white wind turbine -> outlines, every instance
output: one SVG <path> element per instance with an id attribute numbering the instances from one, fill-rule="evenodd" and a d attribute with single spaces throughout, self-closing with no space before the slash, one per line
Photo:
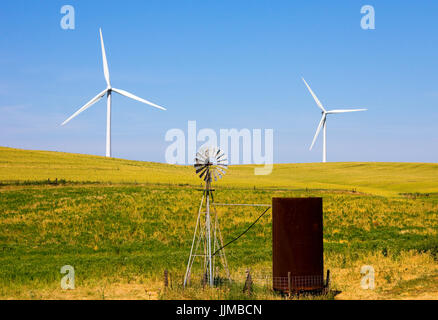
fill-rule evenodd
<path id="1" fill-rule="evenodd" d="M 113 91 L 127 97 L 149 105 L 159 109 L 166 110 L 166 109 L 160 106 L 141 98 L 134 95 L 124 90 L 118 89 L 111 87 L 110 80 L 109 71 L 103 39 L 101 29 L 99 29 L 100 35 L 102 53 L 103 63 L 103 68 L 105 79 L 107 84 L 107 88 L 101 92 L 79 109 L 71 116 L 61 124 L 63 126 L 75 117 L 90 107 L 97 102 L 103 97 L 107 94 L 107 119 L 106 142 L 106 157 L 111 157 L 111 95 Z"/>
<path id="2" fill-rule="evenodd" d="M 315 101 L 318 106 L 322 111 L 322 116 L 311 145 L 309 150 L 312 150 L 313 147 L 322 127 L 323 127 L 323 162 L 326 162 L 327 149 L 326 148 L 326 119 L 328 114 L 335 114 L 351 112 L 365 111 L 368 109 L 349 109 L 333 110 L 327 111 L 323 106 L 309 86 L 303 77 L 302 79 Z"/>

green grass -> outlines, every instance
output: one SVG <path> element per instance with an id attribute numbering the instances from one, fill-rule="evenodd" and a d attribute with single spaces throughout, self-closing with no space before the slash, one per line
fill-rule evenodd
<path id="1" fill-rule="evenodd" d="M 184 291 L 177 289 L 185 270 L 201 194 L 198 190 L 199 182 L 191 167 L 175 166 L 61 153 L 0 148 L 0 298 L 63 298 L 63 292 L 59 288 L 61 266 L 68 264 L 75 267 L 78 298 L 102 297 L 105 286 L 117 283 L 125 285 L 142 283 L 147 290 L 159 291 L 163 270 L 167 269 L 174 275 L 175 287 L 173 291 L 158 293 L 160 298 L 246 298 L 236 287 L 215 293 L 196 290 Z M 270 203 L 272 197 L 296 197 L 323 196 L 324 210 L 324 251 L 326 268 L 331 268 L 336 289 L 352 295 L 360 289 L 360 265 L 373 263 L 379 275 L 375 298 L 393 297 L 410 283 L 421 283 L 424 291 L 428 291 L 427 281 L 416 280 L 438 275 L 438 166 L 434 164 L 386 163 L 330 163 L 326 164 L 292 164 L 276 165 L 271 176 L 253 176 L 253 166 L 232 166 L 225 178 L 216 187 L 216 201 L 231 203 Z M 271 217 L 267 214 L 250 232 L 226 249 L 233 278 L 241 279 L 249 266 L 254 272 L 271 270 Z M 261 213 L 260 209 L 233 207 L 219 209 L 219 214 L 225 242 L 232 239 L 247 227 Z M 257 288 L 259 298 L 276 298 Z"/>

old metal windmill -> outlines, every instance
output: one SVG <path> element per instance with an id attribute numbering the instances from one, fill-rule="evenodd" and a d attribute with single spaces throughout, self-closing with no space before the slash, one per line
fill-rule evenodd
<path id="1" fill-rule="evenodd" d="M 227 160 L 224 153 L 219 149 L 215 147 L 204 147 L 197 153 L 194 166 L 197 174 L 205 183 L 195 229 L 184 281 L 184 288 L 190 281 L 192 267 L 196 257 L 202 258 L 202 271 L 203 278 L 210 286 L 214 285 L 216 262 L 219 260 L 226 273 L 226 277 L 230 279 L 226 256 L 223 247 L 223 241 L 217 214 L 214 203 L 212 184 L 213 180 L 216 181 L 221 178 L 226 173 L 227 167 Z M 219 259 L 215 259 L 218 255 Z"/>

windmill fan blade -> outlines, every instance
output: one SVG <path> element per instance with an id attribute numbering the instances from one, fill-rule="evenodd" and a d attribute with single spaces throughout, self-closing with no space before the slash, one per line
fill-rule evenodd
<path id="1" fill-rule="evenodd" d="M 225 175 L 226 172 L 224 172 L 226 171 L 220 168 L 217 168 L 218 172 L 219 172 L 223 175 Z"/>
<path id="2" fill-rule="evenodd" d="M 106 94 L 107 90 L 106 88 L 105 90 L 101 92 L 93 98 L 83 106 L 79 109 L 71 116 L 62 123 L 61 126 L 65 125 L 67 123 L 82 112 L 84 111 L 100 100 L 105 94 Z"/>
<path id="3" fill-rule="evenodd" d="M 149 105 L 162 110 L 166 110 L 165 108 L 155 104 L 151 102 L 134 95 L 134 94 L 128 92 L 124 90 L 120 89 L 113 88 L 112 90 L 122 95 L 132 99 Z"/>
<path id="4" fill-rule="evenodd" d="M 216 167 L 219 169 L 224 170 L 224 171 L 228 169 L 228 166 L 226 165 L 217 165 Z"/>
<path id="5" fill-rule="evenodd" d="M 205 155 L 203 155 L 198 152 L 197 152 L 196 156 L 198 156 L 196 157 L 202 159 L 202 161 L 205 161 L 207 159 L 203 156 Z"/>
<path id="6" fill-rule="evenodd" d="M 102 31 L 103 30 L 99 29 L 101 42 L 101 46 L 103 63 L 104 74 L 106 82 L 108 87 L 111 87 L 110 82 L 109 70 L 108 65 L 105 49 L 103 40 Z"/>
<path id="7" fill-rule="evenodd" d="M 311 145 L 309 150 L 311 150 L 312 149 L 317 138 L 322 127 L 324 122 L 325 122 L 326 116 L 326 114 L 324 114 L 321 119 L 317 129 Z"/>
<path id="8" fill-rule="evenodd" d="M 207 169 L 200 174 L 200 177 L 201 179 L 208 170 L 208 167 L 205 168 Z"/>
<path id="9" fill-rule="evenodd" d="M 321 103 L 310 87 L 304 79 L 303 77 L 302 79 L 304 82 L 309 91 L 317 104 L 324 113 L 326 111 Z"/>
<path id="10" fill-rule="evenodd" d="M 204 170 L 207 166 L 203 166 L 203 167 L 197 169 L 196 172 L 197 173 L 198 173 Z"/>
<path id="11" fill-rule="evenodd" d="M 226 153 L 222 153 L 221 155 L 217 157 L 217 160 L 221 159 L 225 154 Z"/>
<path id="12" fill-rule="evenodd" d="M 202 162 L 197 164 L 196 165 L 197 168 L 201 167 L 205 167 L 208 165 L 206 163 Z"/>
<path id="13" fill-rule="evenodd" d="M 207 168 L 200 177 L 202 178 L 203 174 L 204 176 L 204 181 L 207 181 L 210 171 L 209 173 L 209 167 L 207 167 Z"/>
<path id="14" fill-rule="evenodd" d="M 199 175 L 200 178 L 202 179 L 202 178 L 205 174 L 207 172 L 208 168 L 203 168 Z"/>

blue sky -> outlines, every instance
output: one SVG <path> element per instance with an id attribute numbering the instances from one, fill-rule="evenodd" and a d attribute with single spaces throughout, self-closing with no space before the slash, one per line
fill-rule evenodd
<path id="1" fill-rule="evenodd" d="M 328 120 L 328 161 L 393 161 L 438 162 L 438 18 L 438 1 L 218 1 L 66 1 L 3 1 L 0 11 L 0 145 L 20 148 L 48 150 L 105 155 L 106 106 L 103 100 L 63 127 L 58 125 L 105 87 L 97 28 L 102 27 L 109 64 L 112 85 L 129 91 L 166 107 L 168 111 L 162 112 L 120 96 L 113 97 L 113 157 L 164 162 L 165 150 L 170 143 L 164 140 L 165 133 L 173 127 L 187 131 L 187 120 L 196 120 L 198 128 L 211 128 L 219 132 L 220 128 L 274 129 L 274 162 L 317 162 L 321 160 L 322 139 L 318 139 L 313 151 L 308 150 L 320 117 L 320 112 L 301 80 L 303 76 L 327 108 L 359 107 L 368 108 L 367 112 L 331 116 Z M 376 13 L 376 30 L 361 30 L 361 7 L 366 4 L 373 5 Z M 75 30 L 62 30 L 60 9 L 65 3 L 75 7 Z"/>

